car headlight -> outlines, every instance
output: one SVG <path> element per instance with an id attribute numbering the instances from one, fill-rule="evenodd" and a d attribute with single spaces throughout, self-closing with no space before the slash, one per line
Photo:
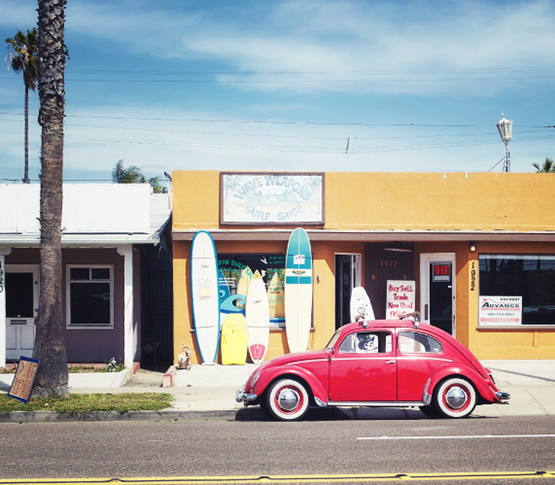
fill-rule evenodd
<path id="1" fill-rule="evenodd" d="M 250 391 L 252 392 L 260 376 L 261 372 L 259 371 L 257 371 L 254 375 L 251 381 Z"/>

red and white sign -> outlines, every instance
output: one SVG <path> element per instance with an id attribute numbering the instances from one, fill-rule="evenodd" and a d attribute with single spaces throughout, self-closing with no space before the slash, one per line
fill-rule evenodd
<path id="1" fill-rule="evenodd" d="M 387 280 L 387 287 L 386 319 L 396 319 L 401 314 L 414 312 L 416 310 L 415 301 L 415 281 L 399 280 Z"/>
<path id="2" fill-rule="evenodd" d="M 504 325 L 522 325 L 522 297 L 490 296 L 479 296 L 479 326 Z"/>

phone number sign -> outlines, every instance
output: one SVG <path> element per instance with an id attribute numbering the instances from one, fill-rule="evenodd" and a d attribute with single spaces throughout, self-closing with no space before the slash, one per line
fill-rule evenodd
<path id="1" fill-rule="evenodd" d="M 522 325 L 522 297 L 479 296 L 479 326 L 504 325 Z"/>

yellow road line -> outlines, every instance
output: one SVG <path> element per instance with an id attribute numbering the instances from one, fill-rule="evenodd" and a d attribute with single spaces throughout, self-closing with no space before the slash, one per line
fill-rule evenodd
<path id="1" fill-rule="evenodd" d="M 119 485 L 182 485 L 271 483 L 318 483 L 349 482 L 368 483 L 382 481 L 424 480 L 428 481 L 459 480 L 523 479 L 528 478 L 555 478 L 555 471 L 524 471 L 522 472 L 478 472 L 444 473 L 353 474 L 343 475 L 283 475 L 267 476 L 263 475 L 255 476 L 215 476 L 193 477 L 146 477 L 102 479 L 98 478 L 78 479 L 44 479 L 40 478 L 28 479 L 0 479 L 0 485 Z"/>

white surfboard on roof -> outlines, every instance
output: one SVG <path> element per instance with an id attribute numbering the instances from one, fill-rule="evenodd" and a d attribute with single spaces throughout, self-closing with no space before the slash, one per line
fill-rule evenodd
<path id="1" fill-rule="evenodd" d="M 361 318 L 364 320 L 375 320 L 373 308 L 369 297 L 366 291 L 363 287 L 356 287 L 352 289 L 350 304 L 350 308 L 351 322 L 354 322 Z"/>

